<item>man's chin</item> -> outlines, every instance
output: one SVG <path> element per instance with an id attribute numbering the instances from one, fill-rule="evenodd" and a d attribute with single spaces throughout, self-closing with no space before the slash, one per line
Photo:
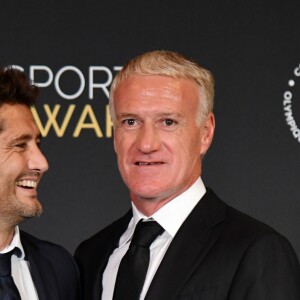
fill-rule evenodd
<path id="1" fill-rule="evenodd" d="M 30 218 L 37 217 L 41 215 L 43 211 L 43 208 L 40 202 L 36 199 L 31 201 L 29 202 L 31 203 L 23 203 L 19 206 L 17 210 L 19 216 L 25 219 Z"/>
<path id="2" fill-rule="evenodd" d="M 38 217 L 42 214 L 43 210 L 42 208 L 41 210 L 29 211 L 22 212 L 24 213 L 20 216 L 23 217 L 25 219 L 29 219 L 34 217 Z"/>

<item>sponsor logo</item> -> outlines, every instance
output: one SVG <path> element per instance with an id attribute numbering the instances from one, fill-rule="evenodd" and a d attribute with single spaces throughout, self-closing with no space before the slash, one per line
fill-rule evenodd
<path id="1" fill-rule="evenodd" d="M 70 136 L 74 138 L 78 138 L 85 134 L 91 133 L 95 138 L 112 138 L 113 126 L 108 107 L 109 89 L 114 76 L 122 67 L 118 66 L 106 67 L 108 66 L 89 66 L 83 69 L 70 65 L 63 66 L 57 70 L 45 65 L 32 65 L 25 67 L 17 65 L 13 65 L 13 67 L 27 73 L 32 82 L 41 89 L 42 96 L 37 106 L 32 108 L 33 115 L 39 129 L 43 137 L 53 134 L 59 138 Z"/>
<path id="2" fill-rule="evenodd" d="M 295 111 L 294 106 L 295 108 L 296 98 L 300 96 L 300 78 L 299 80 L 300 74 L 300 64 L 294 68 L 292 76 L 288 81 L 288 86 L 287 90 L 283 93 L 283 109 L 285 121 L 291 133 L 293 138 L 300 143 L 300 131 L 299 124 L 300 120 L 298 120 L 298 125 L 297 123 Z"/>

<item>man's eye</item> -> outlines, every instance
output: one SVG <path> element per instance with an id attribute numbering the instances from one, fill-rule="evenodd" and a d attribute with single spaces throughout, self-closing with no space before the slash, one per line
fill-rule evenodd
<path id="1" fill-rule="evenodd" d="M 136 120 L 134 119 L 127 119 L 123 121 L 123 123 L 129 126 L 132 126 L 136 124 Z"/>
<path id="2" fill-rule="evenodd" d="M 175 122 L 175 121 L 170 119 L 166 119 L 165 121 L 164 119 L 164 124 L 167 126 L 171 126 L 176 123 Z"/>
<path id="3" fill-rule="evenodd" d="M 20 148 L 26 148 L 27 144 L 25 143 L 18 143 L 20 144 L 16 144 L 15 147 Z"/>

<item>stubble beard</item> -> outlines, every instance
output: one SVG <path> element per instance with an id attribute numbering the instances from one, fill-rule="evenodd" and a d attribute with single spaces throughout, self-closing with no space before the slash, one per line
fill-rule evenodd
<path id="1" fill-rule="evenodd" d="M 15 211 L 16 215 L 19 215 L 20 217 L 25 219 L 29 218 L 38 217 L 42 214 L 43 210 L 43 208 L 41 204 L 38 199 L 35 199 L 33 204 L 32 205 L 24 204 L 20 202 L 15 206 Z"/>
<path id="2" fill-rule="evenodd" d="M 7 217 L 7 222 L 15 226 L 17 225 L 26 219 L 29 219 L 34 217 L 38 217 L 42 214 L 43 210 L 43 208 L 41 204 L 38 199 L 32 200 L 34 202 L 29 204 L 22 203 L 19 199 L 15 198 L 10 200 L 10 202 L 4 210 L 5 210 L 5 214 Z"/>

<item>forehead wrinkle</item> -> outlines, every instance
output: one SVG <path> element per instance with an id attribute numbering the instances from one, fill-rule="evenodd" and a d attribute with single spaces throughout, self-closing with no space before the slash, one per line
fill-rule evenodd
<path id="1" fill-rule="evenodd" d="M 141 96 L 150 97 L 170 98 L 173 100 L 181 100 L 182 98 L 182 94 L 180 91 L 176 90 L 173 89 L 175 88 L 171 88 L 166 86 L 163 88 L 146 88 L 141 91 Z"/>

